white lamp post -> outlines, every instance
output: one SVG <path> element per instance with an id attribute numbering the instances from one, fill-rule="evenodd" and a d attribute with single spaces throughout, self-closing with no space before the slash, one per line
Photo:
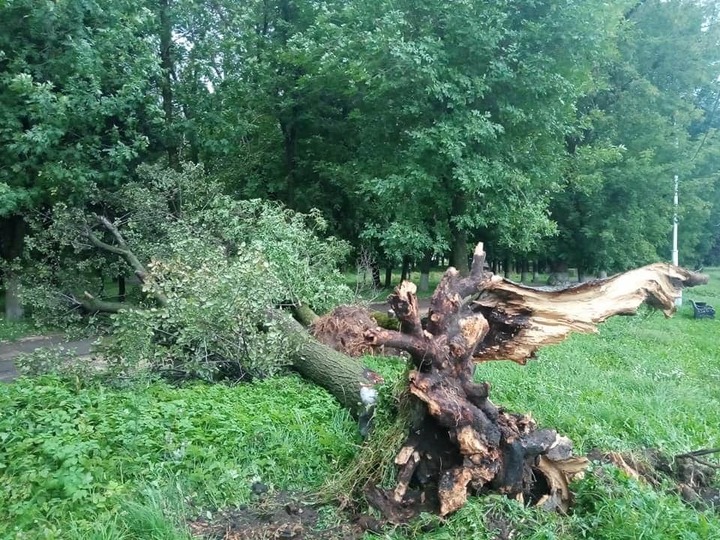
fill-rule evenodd
<path id="1" fill-rule="evenodd" d="M 678 216 L 679 194 L 679 179 L 677 173 L 674 177 L 674 204 L 673 227 L 672 265 L 679 266 L 678 236 Z M 677 298 L 676 296 L 675 303 L 676 307 L 682 306 L 682 290 Z"/>

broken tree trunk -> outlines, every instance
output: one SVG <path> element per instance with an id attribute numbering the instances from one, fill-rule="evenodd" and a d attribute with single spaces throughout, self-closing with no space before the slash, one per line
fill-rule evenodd
<path id="1" fill-rule="evenodd" d="M 480 243 L 476 248 L 470 274 L 464 278 L 453 268 L 448 269 L 433 295 L 426 326 L 422 325 L 414 285 L 404 281 L 388 299 L 401 324 L 401 330 L 369 329 L 364 339 L 374 346 L 387 346 L 408 352 L 413 368 L 408 375 L 408 390 L 422 414 L 415 414 L 409 437 L 397 455 L 397 487 L 388 491 L 371 486 L 366 491 L 367 500 L 393 522 L 403 522 L 422 509 L 417 501 L 435 501 L 435 510 L 445 516 L 464 505 L 469 492 L 497 491 L 519 499 L 529 499 L 548 507 L 567 509 L 569 480 L 584 469 L 586 459 L 572 457 L 572 442 L 549 429 L 540 430 L 529 416 L 509 413 L 489 401 L 489 384 L 475 382 L 475 362 L 506 358 L 523 364 L 540 346 L 561 341 L 572 331 L 593 332 L 596 324 L 615 314 L 632 314 L 644 301 L 671 315 L 678 289 L 707 281 L 705 277 L 665 264 L 655 264 L 605 280 L 588 283 L 564 291 L 546 292 L 521 286 L 483 271 L 485 254 Z M 543 494 L 533 491 L 538 477 L 550 488 Z"/>
<path id="2" fill-rule="evenodd" d="M 360 361 L 343 354 L 312 338 L 305 328 L 282 309 L 269 306 L 266 317 L 280 327 L 292 343 L 290 359 L 294 368 L 304 377 L 327 390 L 356 417 L 360 418 L 361 430 L 365 431 L 368 427 L 377 395 L 376 386 L 383 381 L 379 375 L 365 368 Z M 95 220 L 114 240 L 113 245 L 104 241 L 87 225 L 85 229 L 85 236 L 95 248 L 121 256 L 133 270 L 143 285 L 143 290 L 161 306 L 167 306 L 168 302 L 152 275 L 134 253 L 116 225 L 103 216 L 95 216 Z M 90 313 L 100 312 L 115 313 L 125 310 L 141 308 L 122 302 L 109 302 L 98 299 L 86 291 L 82 296 L 66 296 L 72 303 L 81 306 Z M 296 318 L 302 323 L 309 326 L 317 319 L 317 315 L 306 305 L 298 304 L 292 310 Z"/>
<path id="3" fill-rule="evenodd" d="M 377 393 L 375 386 L 382 382 L 382 378 L 372 371 L 364 367 L 361 362 L 337 351 L 311 337 L 303 326 L 291 317 L 279 310 L 274 310 L 270 316 L 282 329 L 285 334 L 291 339 L 293 344 L 291 356 L 292 365 L 302 376 L 327 390 L 346 408 L 363 422 L 367 422 L 375 404 Z"/>

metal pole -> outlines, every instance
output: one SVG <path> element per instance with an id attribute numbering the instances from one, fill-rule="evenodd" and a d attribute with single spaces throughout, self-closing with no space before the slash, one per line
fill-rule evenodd
<path id="1" fill-rule="evenodd" d="M 674 204 L 673 227 L 673 234 L 672 257 L 672 263 L 677 266 L 679 263 L 678 240 L 678 215 L 679 193 L 678 195 L 679 187 L 679 182 L 678 175 L 674 175 Z"/>
<path id="2" fill-rule="evenodd" d="M 679 264 L 678 237 L 678 216 L 679 194 L 679 179 L 678 175 L 674 175 L 674 204 L 673 227 L 672 263 L 673 265 L 678 266 Z M 675 303 L 676 307 L 683 306 L 682 290 L 677 298 L 676 296 Z"/>

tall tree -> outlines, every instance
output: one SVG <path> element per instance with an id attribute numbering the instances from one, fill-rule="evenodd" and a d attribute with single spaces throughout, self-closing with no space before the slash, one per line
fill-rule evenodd
<path id="1" fill-rule="evenodd" d="M 22 251 L 25 235 L 25 215 L 55 201 L 81 205 L 101 189 L 117 186 L 125 180 L 148 147 L 159 112 L 151 81 L 158 72 L 153 42 L 148 33 L 151 17 L 141 2 L 87 2 L 72 0 L 66 2 L 11 0 L 0 5 L 0 163 L 0 228 L 3 232 L 1 241 L 7 314 L 10 319 L 19 317 L 22 311 L 17 298 L 17 270 L 12 263 Z"/>
<path id="2" fill-rule="evenodd" d="M 719 26 L 705 4 L 693 1 L 663 2 L 658 0 L 644 2 L 628 12 L 624 30 L 619 36 L 616 54 L 608 57 L 603 67 L 607 84 L 583 103 L 584 129 L 567 141 L 574 159 L 567 177 L 567 190 L 555 198 L 552 215 L 559 223 L 560 232 L 555 252 L 570 264 L 586 270 L 622 269 L 670 256 L 670 234 L 673 211 L 672 204 L 673 176 L 681 177 L 681 243 L 683 260 L 694 262 L 701 257 L 699 251 L 711 210 L 711 201 L 706 194 L 714 192 L 714 179 L 708 168 L 714 142 L 711 137 L 705 148 L 698 152 L 702 140 L 708 132 L 702 120 L 706 115 L 699 98 L 715 92 L 717 76 Z"/>
<path id="3" fill-rule="evenodd" d="M 348 119 L 357 133 L 358 149 L 348 166 L 365 197 L 383 212 L 371 213 L 367 234 L 379 236 L 386 245 L 390 242 L 386 222 L 395 230 L 395 243 L 405 244 L 406 253 L 420 257 L 428 250 L 450 247 L 456 267 L 468 269 L 467 235 L 480 228 L 496 228 L 501 245 L 520 250 L 530 249 L 538 237 L 553 230 L 546 211 L 549 195 L 558 188 L 564 161 L 564 139 L 576 121 L 575 103 L 592 85 L 592 60 L 602 54 L 613 23 L 605 9 L 573 2 L 532 2 L 520 8 L 507 2 L 465 2 L 394 2 L 362 1 L 348 3 L 340 20 L 349 24 L 323 23 L 324 60 L 346 75 L 346 84 L 360 95 Z"/>

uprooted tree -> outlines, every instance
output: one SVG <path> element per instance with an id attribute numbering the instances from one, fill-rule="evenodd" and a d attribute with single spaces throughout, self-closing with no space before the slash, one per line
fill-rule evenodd
<path id="1" fill-rule="evenodd" d="M 485 271 L 482 243 L 477 245 L 470 273 L 466 277 L 449 268 L 434 293 L 426 320 L 421 317 L 413 283 L 403 282 L 388 299 L 401 327 L 398 331 L 382 328 L 359 310 L 336 310 L 314 325 L 317 340 L 305 330 L 316 318 L 311 308 L 336 303 L 344 294 L 342 287 L 321 284 L 339 250 L 320 240 L 304 218 L 273 205 L 237 202 L 218 195 L 212 186 L 192 181 L 198 170 L 167 178 L 167 172 L 155 178 L 158 189 L 139 188 L 122 198 L 137 205 L 114 219 L 102 215 L 79 215 L 60 211 L 43 227 L 50 235 L 51 252 L 71 246 L 91 275 L 105 268 L 134 275 L 142 290 L 135 303 L 108 301 L 63 280 L 58 264 L 44 264 L 50 270 L 40 278 L 62 288 L 59 303 L 87 313 L 113 312 L 115 338 L 105 353 L 108 361 L 134 356 L 155 370 L 168 374 L 250 377 L 270 375 L 279 365 L 266 362 L 269 355 L 283 358 L 308 379 L 326 388 L 357 416 L 371 415 L 380 378 L 339 349 L 385 348 L 403 352 L 410 358 L 405 400 L 408 410 L 405 441 L 396 449 L 396 487 L 383 490 L 370 483 L 363 489 L 367 500 L 393 522 L 405 521 L 424 509 L 446 515 L 463 506 L 469 493 L 495 491 L 555 508 L 567 508 L 569 480 L 586 466 L 584 458 L 572 457 L 572 442 L 549 429 L 539 429 L 529 415 L 509 413 L 489 400 L 489 384 L 475 381 L 475 363 L 503 359 L 524 363 L 543 345 L 560 342 L 571 332 L 590 332 L 611 315 L 632 314 L 645 302 L 671 315 L 679 289 L 705 282 L 708 278 L 668 264 L 656 264 L 560 291 L 541 291 L 512 283 Z M 319 262 L 300 261 L 306 254 L 296 251 L 304 243 L 317 251 Z M 183 212 L 169 212 L 168 198 L 176 202 L 180 191 L 184 199 Z M 357 327 L 362 316 L 361 331 L 339 336 L 345 327 Z M 102 254 L 96 262 L 88 253 Z"/>

